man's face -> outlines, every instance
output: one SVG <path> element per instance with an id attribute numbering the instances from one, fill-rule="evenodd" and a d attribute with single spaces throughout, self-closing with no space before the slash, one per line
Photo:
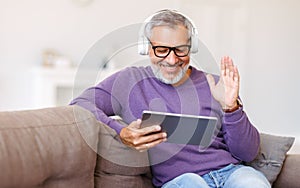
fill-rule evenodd
<path id="1" fill-rule="evenodd" d="M 172 50 L 169 55 L 163 58 L 156 56 L 152 47 L 153 46 L 157 46 L 178 47 L 184 45 L 190 45 L 190 38 L 188 34 L 188 30 L 183 26 L 179 25 L 178 27 L 172 28 L 165 26 L 158 26 L 153 28 L 151 34 L 150 41 L 152 45 L 149 50 L 149 56 L 151 60 L 152 64 L 152 68 L 154 69 L 154 74 L 158 77 L 163 77 L 159 79 L 166 83 L 170 84 L 174 84 L 180 81 L 184 75 L 187 69 L 190 59 L 189 55 L 182 57 L 176 56 L 182 52 L 176 49 L 177 55 Z M 155 52 L 160 52 L 159 49 Z"/>

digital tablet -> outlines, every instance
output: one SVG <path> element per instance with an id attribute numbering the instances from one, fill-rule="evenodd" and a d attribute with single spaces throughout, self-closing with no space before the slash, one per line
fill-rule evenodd
<path id="1" fill-rule="evenodd" d="M 202 147 L 208 147 L 212 140 L 217 124 L 218 119 L 216 117 L 204 116 L 200 116 L 180 114 L 169 113 L 152 111 L 143 111 L 141 127 L 145 127 L 155 125 L 160 125 L 163 131 L 167 133 L 167 142 L 178 144 L 185 144 L 198 145 Z"/>

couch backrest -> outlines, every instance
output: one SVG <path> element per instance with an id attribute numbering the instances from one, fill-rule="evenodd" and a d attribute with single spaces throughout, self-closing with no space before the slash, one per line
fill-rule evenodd
<path id="1" fill-rule="evenodd" d="M 97 126 L 93 125 L 98 124 L 91 113 L 76 106 L 67 106 L 63 107 L 59 107 L 35 110 L 6 112 L 0 112 L 0 165 L 1 169 L 0 178 L 0 188 L 8 187 L 12 188 L 27 187 L 33 188 L 40 187 L 55 187 L 90 188 L 94 187 L 94 170 L 96 162 L 96 156 L 95 148 L 97 148 L 98 138 Z"/>

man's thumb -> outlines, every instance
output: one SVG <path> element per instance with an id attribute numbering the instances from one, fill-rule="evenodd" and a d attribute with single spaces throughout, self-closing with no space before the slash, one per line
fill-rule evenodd
<path id="1" fill-rule="evenodd" d="M 131 124 L 130 127 L 139 129 L 141 125 L 141 119 L 136 119 L 138 120 L 134 121 L 135 122 Z"/>
<path id="2" fill-rule="evenodd" d="M 210 74 L 207 74 L 206 77 L 210 88 L 213 88 L 215 85 L 215 81 L 214 77 Z"/>

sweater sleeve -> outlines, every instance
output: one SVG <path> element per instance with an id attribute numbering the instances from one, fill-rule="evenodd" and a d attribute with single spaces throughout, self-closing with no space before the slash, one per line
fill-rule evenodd
<path id="1" fill-rule="evenodd" d="M 124 126 L 117 121 L 108 117 L 111 116 L 116 115 L 121 110 L 121 106 L 116 98 L 110 93 L 110 88 L 106 86 L 108 86 L 113 84 L 113 77 L 110 78 L 105 80 L 96 86 L 95 87 L 91 87 L 86 90 L 80 95 L 76 98 L 71 101 L 70 105 L 78 105 L 92 112 L 95 116 L 97 120 L 109 126 L 113 129 L 114 129 L 119 135 L 121 130 Z"/>
<path id="2" fill-rule="evenodd" d="M 240 160 L 248 162 L 253 160 L 256 156 L 259 150 L 260 140 L 259 133 L 256 128 L 252 125 L 242 107 L 235 112 L 229 113 L 224 113 L 222 118 L 223 124 L 223 129 L 225 134 L 224 137 L 225 141 L 228 146 L 229 150 L 233 156 Z"/>

